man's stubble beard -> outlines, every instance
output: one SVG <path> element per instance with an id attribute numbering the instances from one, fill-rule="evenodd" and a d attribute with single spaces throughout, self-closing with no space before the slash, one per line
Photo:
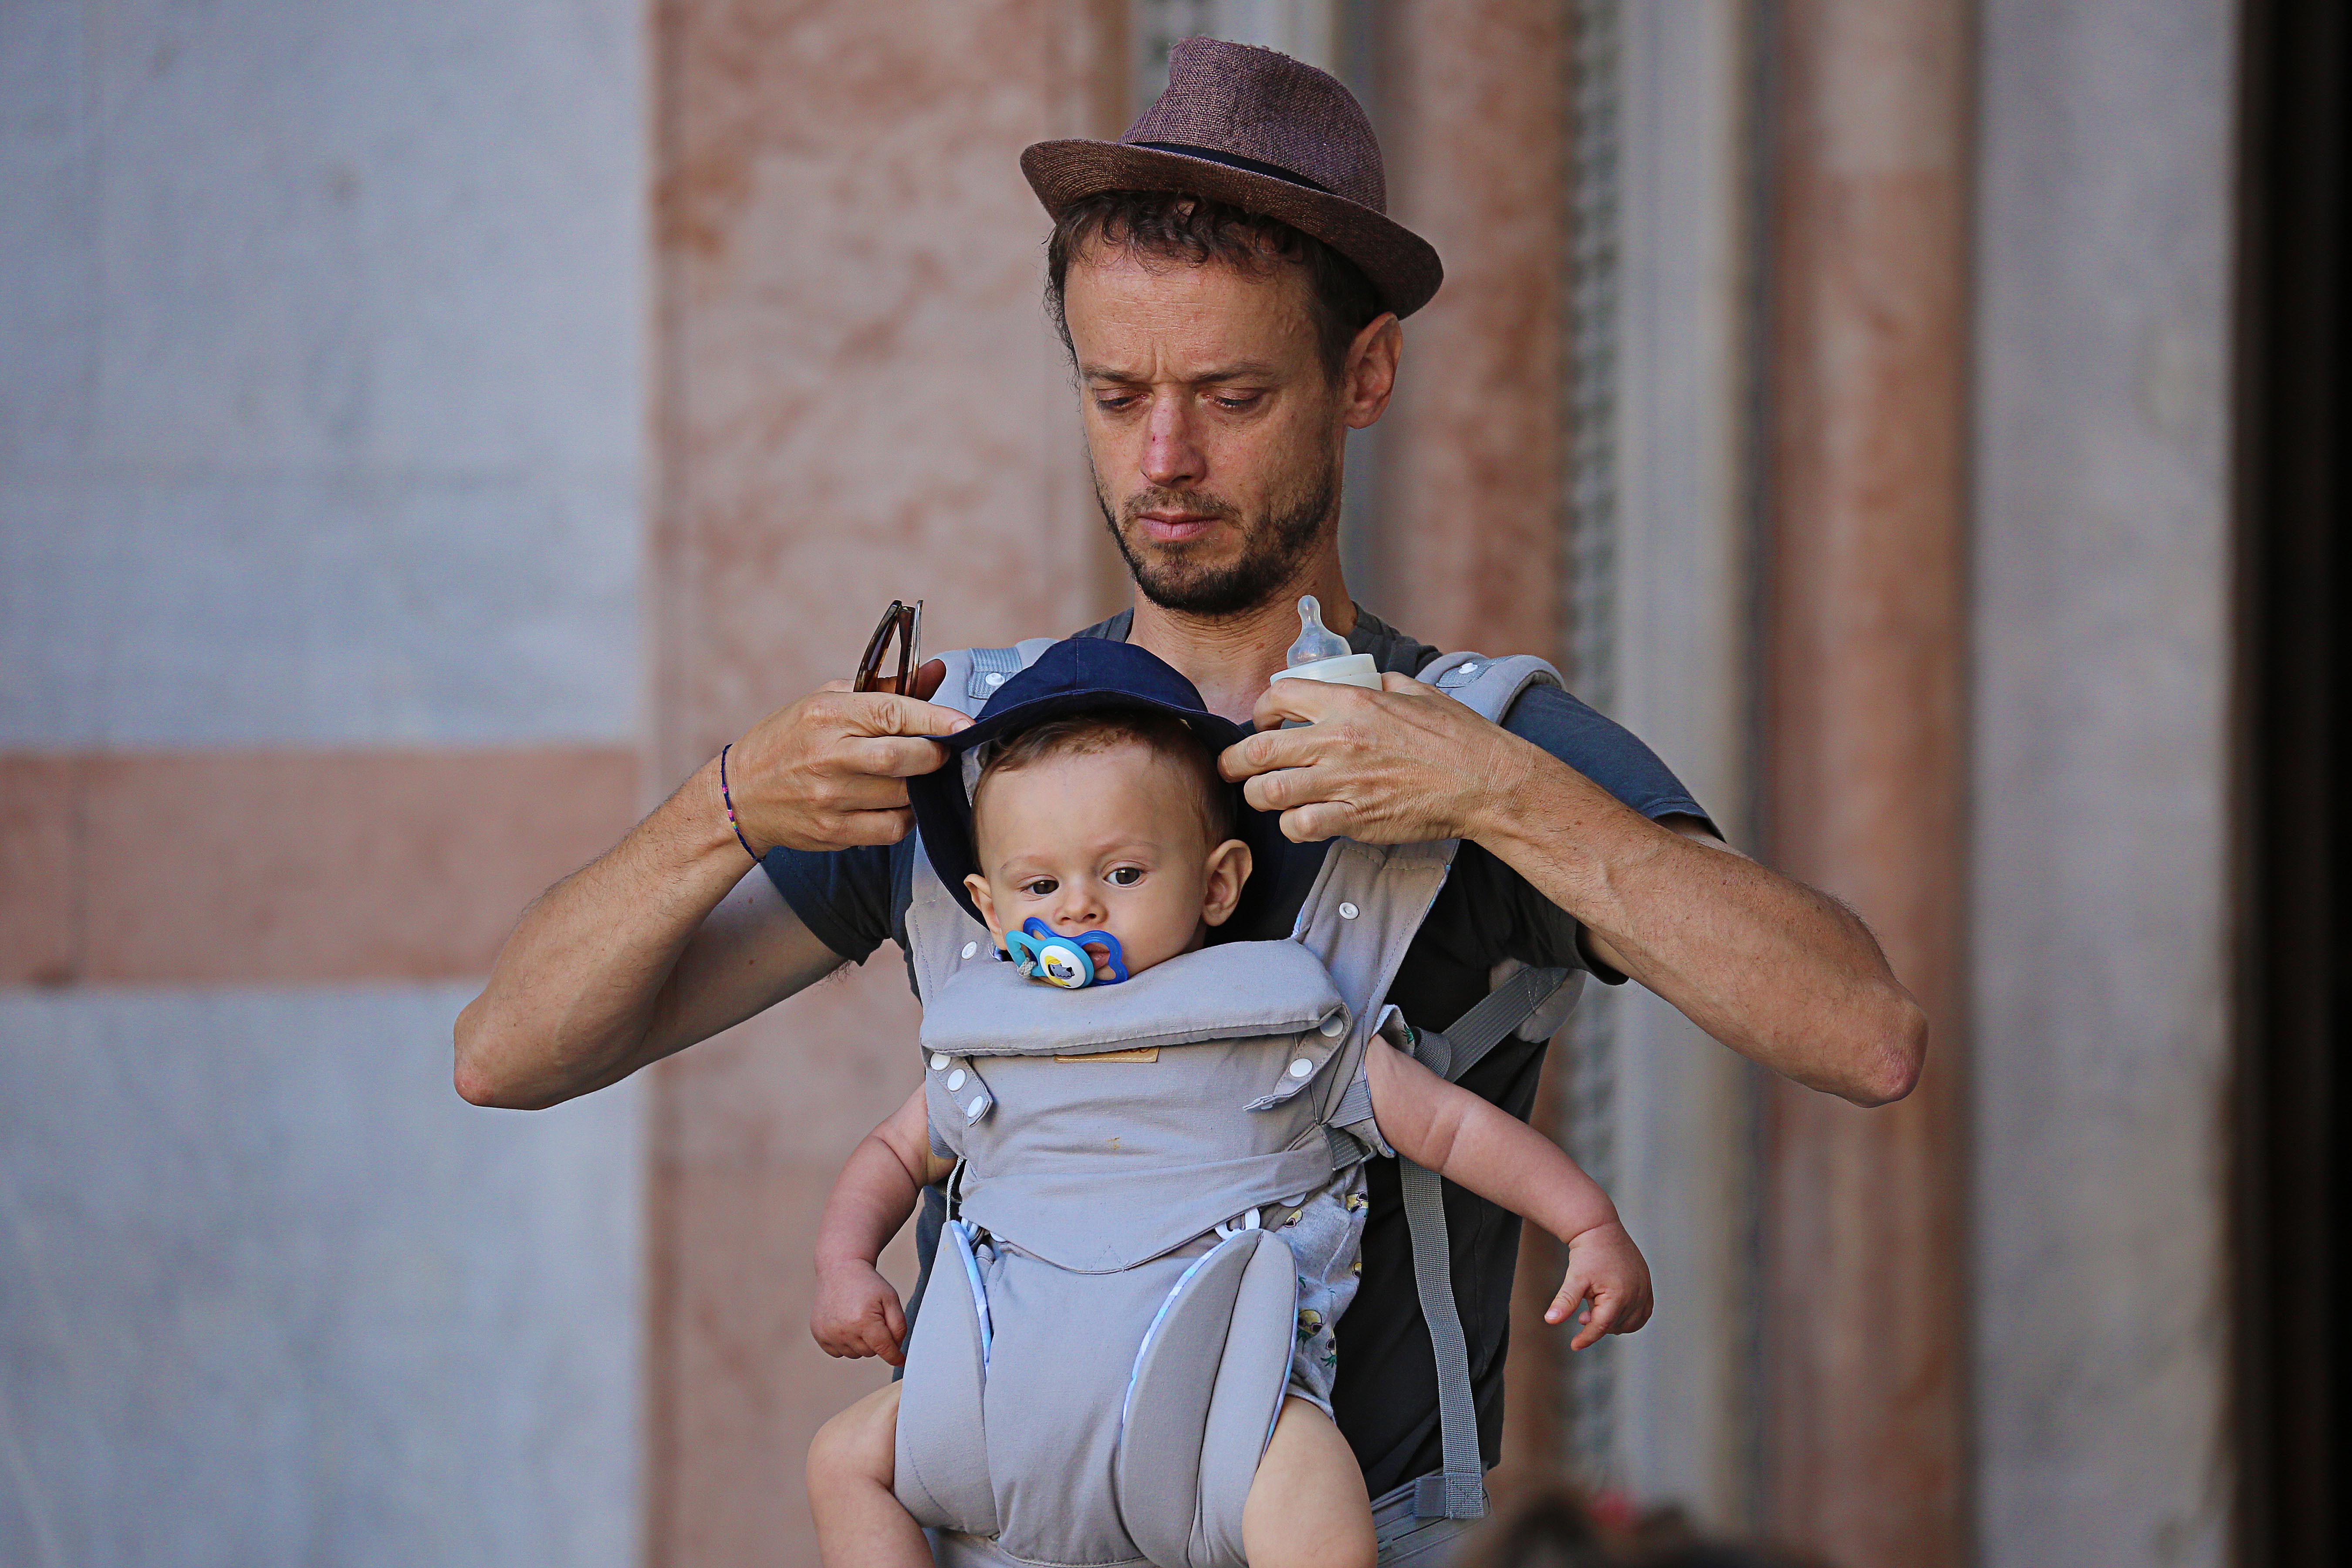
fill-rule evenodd
<path id="1" fill-rule="evenodd" d="M 1095 486 L 1098 508 L 1129 571 L 1145 597 L 1161 609 L 1207 619 L 1227 618 L 1256 609 L 1297 580 L 1338 507 L 1338 464 L 1328 458 L 1313 480 L 1289 499 L 1277 499 L 1267 515 L 1255 521 L 1242 518 L 1237 508 L 1211 493 L 1147 489 L 1128 499 L 1116 516 L 1097 474 Z M 1143 509 L 1164 500 L 1243 525 L 1244 543 L 1240 555 L 1220 568 L 1198 564 L 1186 559 L 1193 547 L 1184 544 L 1156 547 L 1147 555 L 1130 542 L 1127 527 Z"/>

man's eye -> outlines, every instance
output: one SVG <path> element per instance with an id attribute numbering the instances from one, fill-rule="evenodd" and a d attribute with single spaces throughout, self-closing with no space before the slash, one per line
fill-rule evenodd
<path id="1" fill-rule="evenodd" d="M 1097 394 L 1095 398 L 1098 407 L 1108 412 L 1123 411 L 1134 405 L 1139 400 L 1136 394 Z"/>
<path id="2" fill-rule="evenodd" d="M 1054 879 L 1040 878 L 1021 885 L 1020 890 L 1033 897 L 1045 897 L 1056 890 L 1057 883 Z"/>
<path id="3" fill-rule="evenodd" d="M 1142 868 L 1135 867 L 1120 867 L 1108 873 L 1108 879 L 1116 886 L 1129 887 L 1139 883 L 1144 874 Z"/>
<path id="4" fill-rule="evenodd" d="M 1213 400 L 1220 407 L 1231 411 L 1239 411 L 1248 408 L 1260 400 L 1261 394 L 1218 395 Z"/>

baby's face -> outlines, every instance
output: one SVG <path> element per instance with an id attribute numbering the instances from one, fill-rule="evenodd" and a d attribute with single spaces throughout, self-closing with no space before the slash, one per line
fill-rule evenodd
<path id="1" fill-rule="evenodd" d="M 1198 802 L 1199 781 L 1182 766 L 1136 743 L 1101 751 L 1053 756 L 985 779 L 975 805 L 974 828 L 982 870 L 966 884 L 998 942 L 1034 916 L 1066 937 L 1098 929 L 1116 936 L 1131 975 L 1202 944 L 1207 928 L 1229 917 L 1249 870 L 1249 849 L 1236 839 L 1211 846 Z"/>

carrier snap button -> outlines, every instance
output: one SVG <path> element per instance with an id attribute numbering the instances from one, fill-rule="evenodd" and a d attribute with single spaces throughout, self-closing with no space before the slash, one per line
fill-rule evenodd
<path id="1" fill-rule="evenodd" d="M 1288 1072 L 1293 1078 L 1305 1079 L 1314 1071 L 1314 1063 L 1307 1058 L 1302 1058 L 1294 1060 L 1289 1066 Z"/>
<path id="2" fill-rule="evenodd" d="M 990 672 L 984 676 L 985 684 L 992 688 L 1002 685 L 1005 678 L 1001 672 Z"/>
<path id="3" fill-rule="evenodd" d="M 951 1092 L 961 1089 L 966 1080 L 967 1075 L 962 1069 L 958 1069 L 950 1075 L 947 1080 L 947 1088 Z"/>
<path id="4" fill-rule="evenodd" d="M 987 1102 L 984 1097 L 975 1096 L 966 1107 L 968 1116 L 976 1119 L 983 1112 L 987 1106 Z"/>
<path id="5" fill-rule="evenodd" d="M 966 942 L 961 951 L 961 956 L 965 959 L 970 959 L 976 953 L 978 946 L 977 942 Z"/>
<path id="6" fill-rule="evenodd" d="M 933 1053 L 929 1059 L 929 1066 L 934 1070 L 939 1070 L 946 1068 L 950 1058 L 942 1053 Z"/>
<path id="7" fill-rule="evenodd" d="M 1319 1026 L 1318 1032 L 1327 1037 L 1337 1037 L 1343 1032 L 1346 1026 L 1345 1014 L 1335 1012 Z"/>
<path id="8" fill-rule="evenodd" d="M 1360 911 L 1358 906 L 1352 902 L 1342 902 L 1339 906 L 1339 913 L 1343 919 L 1351 920 L 1358 918 Z"/>

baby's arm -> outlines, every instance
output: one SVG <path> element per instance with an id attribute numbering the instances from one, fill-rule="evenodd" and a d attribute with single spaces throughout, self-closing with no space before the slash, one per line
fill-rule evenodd
<path id="1" fill-rule="evenodd" d="M 811 1326 L 815 1339 L 829 1354 L 843 1357 L 879 1356 L 893 1365 L 902 1364 L 907 1326 L 899 1298 L 876 1267 L 880 1252 L 911 1215 L 923 1186 L 943 1176 L 951 1164 L 930 1151 L 924 1093 L 919 1088 L 895 1113 L 865 1137 L 850 1155 L 827 1200 L 821 1220 L 815 1253 L 817 1286 Z"/>
<path id="2" fill-rule="evenodd" d="M 1544 1227 L 1570 1248 L 1566 1279 L 1545 1314 L 1547 1322 L 1560 1323 L 1589 1296 L 1571 1349 L 1583 1349 L 1610 1332 L 1631 1332 L 1644 1324 L 1653 1307 L 1649 1271 L 1604 1191 L 1551 1141 L 1487 1101 L 1435 1074 L 1376 1037 L 1367 1057 L 1367 1070 L 1376 1121 L 1382 1135 L 1402 1155 Z"/>

